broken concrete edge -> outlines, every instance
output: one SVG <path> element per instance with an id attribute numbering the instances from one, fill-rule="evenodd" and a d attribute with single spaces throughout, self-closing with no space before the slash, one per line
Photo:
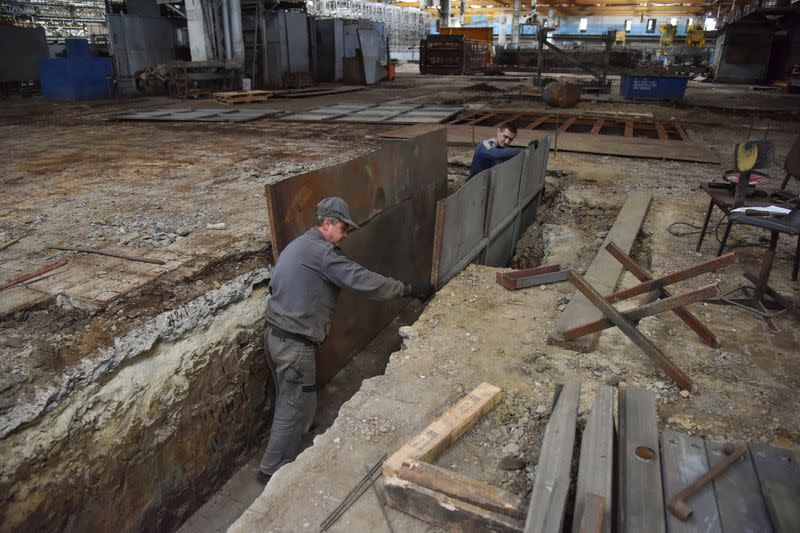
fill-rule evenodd
<path id="1" fill-rule="evenodd" d="M 223 285 L 176 308 L 162 313 L 149 320 L 144 326 L 115 339 L 113 346 L 99 350 L 97 354 L 86 358 L 65 370 L 59 382 L 36 388 L 32 393 L 32 398 L 26 402 L 19 401 L 0 417 L 0 439 L 4 439 L 20 427 L 30 423 L 43 414 L 54 408 L 75 391 L 97 381 L 117 368 L 122 363 L 148 351 L 159 341 L 172 341 L 200 326 L 208 323 L 216 312 L 233 303 L 248 298 L 255 286 L 270 279 L 272 272 L 272 267 L 264 267 L 244 274 Z"/>

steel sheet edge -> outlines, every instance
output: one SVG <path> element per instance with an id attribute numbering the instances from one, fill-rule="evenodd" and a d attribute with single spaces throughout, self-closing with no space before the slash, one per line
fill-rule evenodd
<path id="1" fill-rule="evenodd" d="M 353 218 L 362 228 L 352 233 L 342 247 L 347 256 L 374 271 L 405 281 L 425 281 L 430 278 L 436 205 L 447 193 L 447 147 L 446 130 L 442 128 L 402 142 L 393 143 L 353 160 L 292 177 L 266 186 L 267 211 L 275 260 L 289 242 L 312 226 L 316 203 L 326 196 L 340 196 L 348 202 Z M 319 349 L 317 359 L 317 381 L 320 386 L 329 382 L 354 354 L 378 334 L 408 303 L 407 299 L 379 302 L 371 301 L 348 290 L 342 290 L 337 304 L 330 335 Z"/>

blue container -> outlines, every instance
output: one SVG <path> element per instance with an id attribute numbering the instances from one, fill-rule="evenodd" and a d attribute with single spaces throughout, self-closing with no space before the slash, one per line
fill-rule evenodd
<path id="1" fill-rule="evenodd" d="M 93 57 L 88 41 L 81 39 L 66 39 L 67 59 L 49 59 L 39 60 L 37 64 L 43 97 L 50 101 L 69 101 L 92 100 L 110 98 L 113 94 L 113 69 L 111 59 L 106 57 Z"/>
<path id="2" fill-rule="evenodd" d="M 681 76 L 659 76 L 635 75 L 621 74 L 620 91 L 621 96 L 631 99 L 644 99 L 667 100 L 677 101 L 683 98 L 689 78 Z"/>

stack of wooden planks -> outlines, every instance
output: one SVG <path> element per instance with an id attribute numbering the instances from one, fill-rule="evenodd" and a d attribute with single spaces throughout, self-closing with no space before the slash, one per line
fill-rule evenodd
<path id="1" fill-rule="evenodd" d="M 218 92 L 213 95 L 216 100 L 227 105 L 246 104 L 262 102 L 273 96 L 274 93 L 270 91 L 254 90 L 249 91 Z"/>

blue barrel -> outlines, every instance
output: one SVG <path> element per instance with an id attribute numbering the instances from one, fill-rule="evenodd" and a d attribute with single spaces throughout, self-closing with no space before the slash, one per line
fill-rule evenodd
<path id="1" fill-rule="evenodd" d="M 660 76 L 638 75 L 622 74 L 620 84 L 620 95 L 626 98 L 633 99 L 642 99 L 665 100 L 677 101 L 683 98 L 688 82 L 688 78 L 683 76 Z"/>

